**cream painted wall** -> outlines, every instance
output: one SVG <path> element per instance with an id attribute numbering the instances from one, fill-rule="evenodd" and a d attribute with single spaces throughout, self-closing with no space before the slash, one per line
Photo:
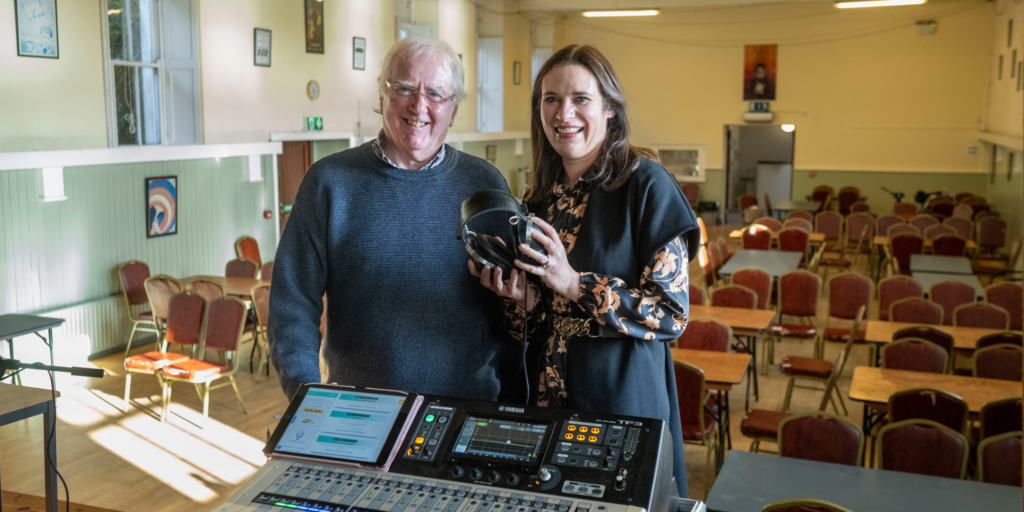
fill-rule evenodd
<path id="1" fill-rule="evenodd" d="M 627 94 L 634 142 L 642 145 L 680 143 L 707 144 L 709 168 L 722 166 L 722 125 L 740 124 L 748 103 L 742 100 L 743 44 L 778 43 L 778 97 L 772 104 L 777 123 L 795 123 L 798 127 L 795 162 L 796 169 L 979 172 L 980 156 L 966 156 L 965 146 L 977 144 L 975 133 L 984 125 L 994 13 L 991 4 L 980 0 L 956 1 L 936 0 L 923 6 L 839 11 L 826 1 L 670 12 L 647 20 L 584 21 L 571 17 L 558 24 L 556 48 L 571 43 L 593 43 L 611 60 Z M 938 31 L 934 36 L 917 36 L 913 22 L 918 19 L 937 19 Z"/>
<path id="2" fill-rule="evenodd" d="M 438 36 L 448 42 L 456 52 L 462 55 L 465 72 L 465 83 L 467 96 L 459 108 L 454 125 L 451 129 L 451 133 L 476 132 L 477 40 L 475 17 L 475 6 L 471 3 L 464 0 L 438 0 Z"/>
<path id="3" fill-rule="evenodd" d="M 0 152 L 92 148 L 107 147 L 107 137 L 99 0 L 58 1 L 59 59 L 18 57 L 15 41 L 14 1 L 0 3 L 0 33 L 4 42 L 0 46 Z"/>
<path id="4" fill-rule="evenodd" d="M 331 131 L 356 131 L 357 111 L 362 123 L 362 135 L 373 135 L 380 127 L 379 117 L 372 110 L 379 100 L 376 84 L 383 56 L 394 42 L 394 2 L 324 1 L 325 54 L 310 54 L 305 52 L 302 0 L 201 0 L 200 5 L 204 122 L 205 143 L 222 143 L 266 141 L 270 132 L 301 131 L 304 116 L 324 117 L 324 129 Z M 253 66 L 253 28 L 264 28 L 272 31 L 272 64 L 269 68 Z M 366 70 L 352 70 L 352 37 L 365 37 L 367 41 Z M 320 97 L 314 101 L 306 96 L 306 83 L 315 79 L 320 85 Z"/>
<path id="5" fill-rule="evenodd" d="M 517 14 L 510 14 L 503 16 L 505 25 L 503 46 L 504 56 L 504 107 L 503 118 L 505 131 L 528 131 L 530 127 L 530 103 L 531 86 L 530 79 L 531 53 L 532 49 L 530 41 L 530 20 L 524 16 Z M 513 84 L 513 63 L 517 61 L 521 62 L 521 78 L 519 86 Z"/>
<path id="6" fill-rule="evenodd" d="M 986 130 L 994 133 L 1019 137 L 1024 136 L 1024 95 L 1018 87 L 1018 80 L 1015 73 L 1011 73 L 1011 68 L 1024 60 L 1024 3 L 1015 3 L 1009 0 L 999 0 L 992 9 L 998 13 L 993 22 L 994 30 L 991 57 L 991 66 L 988 75 L 990 83 Z M 1008 41 L 1008 23 L 1012 19 L 1013 25 L 1012 41 Z M 999 56 L 1003 57 L 1002 79 L 999 79 Z M 1012 62 L 1015 49 L 1018 62 Z"/>

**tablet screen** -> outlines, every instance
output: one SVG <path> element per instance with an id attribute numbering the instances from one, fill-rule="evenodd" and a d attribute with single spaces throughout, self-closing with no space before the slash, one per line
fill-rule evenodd
<path id="1" fill-rule="evenodd" d="M 284 429 L 278 428 L 271 440 L 274 453 L 351 462 L 374 466 L 384 465 L 409 412 L 411 398 L 406 393 L 355 388 L 308 386 L 297 394 L 284 420 L 288 423 Z"/>

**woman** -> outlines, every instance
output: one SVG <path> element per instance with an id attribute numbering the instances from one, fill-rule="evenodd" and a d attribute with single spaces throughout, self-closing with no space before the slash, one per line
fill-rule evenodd
<path id="1" fill-rule="evenodd" d="M 688 255 L 696 252 L 699 234 L 695 216 L 676 181 L 655 161 L 652 150 L 631 146 L 623 92 L 607 59 L 592 46 L 573 45 L 556 52 L 539 71 L 531 98 L 534 181 L 526 200 L 529 211 L 537 213 L 535 237 L 545 248 L 546 256 L 524 245 L 519 248 L 538 263 L 535 267 L 518 260 L 509 277 L 485 268 L 478 274 L 470 261 L 470 272 L 480 277 L 481 284 L 506 298 L 506 315 L 514 337 L 521 336 L 524 318 L 530 329 L 527 362 L 531 400 L 539 405 L 664 419 L 672 432 L 674 448 L 674 472 L 681 497 L 686 495 L 685 465 L 674 374 L 668 342 L 678 337 L 685 327 L 688 298 Z"/>

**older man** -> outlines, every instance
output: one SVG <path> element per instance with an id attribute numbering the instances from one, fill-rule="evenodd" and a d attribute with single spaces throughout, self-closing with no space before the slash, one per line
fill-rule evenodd
<path id="1" fill-rule="evenodd" d="M 303 180 L 277 252 L 270 305 L 269 328 L 273 359 L 284 391 L 290 398 L 302 383 L 321 382 L 318 359 L 321 347 L 320 319 L 324 292 L 327 297 L 327 330 L 323 345 L 329 380 L 353 385 L 494 400 L 499 392 L 498 364 L 503 336 L 498 301 L 465 270 L 466 250 L 453 238 L 459 225 L 461 201 L 474 192 L 487 189 L 509 190 L 501 174 L 486 162 L 442 144 L 465 95 L 463 65 L 451 46 L 439 40 L 413 37 L 398 42 L 385 57 L 378 83 L 383 129 L 373 142 L 326 157 L 313 165 Z"/>

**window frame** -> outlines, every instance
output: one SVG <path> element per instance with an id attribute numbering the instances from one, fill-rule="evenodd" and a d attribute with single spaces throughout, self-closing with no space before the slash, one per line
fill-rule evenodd
<path id="1" fill-rule="evenodd" d="M 100 0 L 100 10 L 104 67 L 104 79 L 106 103 L 108 147 L 115 148 L 123 146 L 118 142 L 117 123 L 117 103 L 114 89 L 115 85 L 114 66 L 132 67 L 135 76 L 136 84 L 141 83 L 140 68 L 152 68 L 157 70 L 160 124 L 160 144 L 143 144 L 141 140 L 141 131 L 137 129 L 136 134 L 137 143 L 122 145 L 127 147 L 168 146 L 167 125 L 167 115 L 165 81 L 166 72 L 164 67 L 166 43 L 164 34 L 163 3 L 161 2 L 157 10 L 160 51 L 160 57 L 157 63 L 146 63 L 130 61 L 115 61 L 111 59 L 110 30 L 108 15 L 108 0 Z M 137 105 L 141 102 L 139 86 L 135 86 L 133 100 Z M 140 126 L 142 117 L 140 113 L 136 112 L 136 126 Z"/>
<path id="2" fill-rule="evenodd" d="M 703 144 L 654 144 L 649 147 L 661 158 L 661 151 L 666 150 L 671 151 L 675 150 L 682 151 L 697 151 L 697 176 L 678 176 L 670 173 L 679 183 L 706 183 L 706 176 L 707 166 L 706 162 L 707 152 L 707 146 Z"/>

